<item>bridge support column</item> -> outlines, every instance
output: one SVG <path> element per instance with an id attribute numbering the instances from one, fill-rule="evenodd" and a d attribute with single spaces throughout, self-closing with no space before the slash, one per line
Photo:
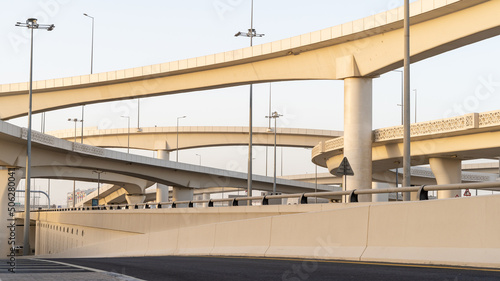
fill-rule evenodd
<path id="1" fill-rule="evenodd" d="M 389 194 L 387 193 L 382 193 L 378 194 L 372 194 L 372 201 L 375 202 L 388 202 L 389 200 Z M 387 183 L 376 182 L 372 182 L 372 189 L 385 189 L 393 187 L 389 184 Z"/>
<path id="2" fill-rule="evenodd" d="M 204 193 L 203 196 L 203 200 L 209 200 L 211 197 L 210 193 Z M 204 208 L 205 207 L 208 207 L 208 203 L 203 203 Z"/>
<path id="3" fill-rule="evenodd" d="M 146 196 L 145 194 L 126 194 L 126 198 L 127 202 L 129 205 L 133 204 L 137 204 L 144 203 Z"/>
<path id="4" fill-rule="evenodd" d="M 168 186 L 163 184 L 157 183 L 156 196 L 156 202 L 168 202 L 169 200 L 169 188 Z M 157 157 L 158 159 L 169 160 L 169 152 L 165 150 L 157 150 Z"/>
<path id="5" fill-rule="evenodd" d="M 461 183 L 462 174 L 461 173 L 461 160 L 459 159 L 433 158 L 430 158 L 429 161 L 431 169 L 436 179 L 438 185 L 448 184 L 452 184 Z M 461 190 L 448 190 L 446 191 L 438 191 L 438 199 L 450 198 L 461 197 Z"/>
<path id="6" fill-rule="evenodd" d="M 172 200 L 175 201 L 189 201 L 193 200 L 193 189 L 180 187 L 173 187 L 173 191 Z"/>
<path id="7" fill-rule="evenodd" d="M 347 181 L 347 190 L 360 189 L 371 189 L 372 185 L 372 78 L 346 78 L 344 81 L 344 155 L 348 160 L 354 172 L 354 176 L 348 176 Z M 367 202 L 371 201 L 371 195 L 362 195 L 357 199 L 361 202 Z"/>
<path id="8" fill-rule="evenodd" d="M 8 243 L 9 239 L 11 236 L 11 230 L 15 232 L 14 228 L 10 229 L 9 225 L 12 222 L 14 225 L 15 221 L 8 221 L 13 217 L 10 216 L 9 205 L 9 197 L 13 197 L 9 193 L 9 187 L 13 188 L 14 190 L 13 194 L 15 194 L 15 189 L 18 184 L 20 179 L 20 175 L 14 173 L 13 177 L 9 173 L 7 169 L 0 168 L 0 219 L 1 223 L 0 228 L 0 254 L 2 257 L 2 259 L 9 259 L 10 250 L 10 246 Z M 12 201 L 11 206 L 14 202 Z"/>

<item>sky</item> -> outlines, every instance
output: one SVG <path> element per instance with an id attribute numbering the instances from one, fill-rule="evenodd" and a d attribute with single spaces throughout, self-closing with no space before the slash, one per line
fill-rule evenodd
<path id="1" fill-rule="evenodd" d="M 234 37 L 235 32 L 249 29 L 251 0 L 201 0 L 179 1 L 163 0 L 121 1 L 71 0 L 33 0 L 11 1 L 1 0 L 0 5 L 0 75 L 0 84 L 27 82 L 29 77 L 29 32 L 13 25 L 34 16 L 42 23 L 56 24 L 54 31 L 35 30 L 34 81 L 88 74 L 91 70 L 91 19 L 82 15 L 86 13 L 95 18 L 93 73 L 97 73 L 161 63 L 249 47 L 249 38 Z M 412 106 L 412 122 L 415 115 L 413 107 L 415 95 L 417 91 L 417 122 L 461 115 L 472 112 L 482 112 L 500 109 L 500 55 L 498 49 L 500 38 L 493 38 L 412 64 L 411 72 Z M 254 45 L 270 42 L 318 30 L 358 19 L 403 5 L 403 0 L 313 0 L 309 1 L 289 0 L 254 0 L 254 29 L 266 36 L 254 39 Z M 272 110 L 285 115 L 278 120 L 278 127 L 343 130 L 343 81 L 293 81 L 254 85 L 254 126 L 266 127 L 268 123 L 269 95 L 272 90 Z M 248 86 L 235 87 L 141 99 L 140 108 L 140 127 L 175 126 L 178 116 L 188 116 L 180 121 L 180 126 L 248 126 Z M 401 75 L 396 72 L 389 72 L 373 80 L 373 129 L 400 125 Z M 220 147 L 180 151 L 179 161 L 197 165 L 201 154 L 202 165 L 246 172 L 247 147 Z M 128 114 L 134 127 L 138 120 L 137 100 L 89 105 L 85 107 L 85 127 L 102 126 L 103 120 L 108 120 L 109 128 L 122 128 L 127 126 L 127 119 L 119 117 Z M 278 150 L 278 176 L 282 165 L 284 175 L 314 173 L 314 166 L 310 160 L 310 150 L 294 148 L 283 148 L 283 164 Z M 67 118 L 81 118 L 81 107 L 46 112 L 46 131 L 74 128 Z M 72 190 L 72 182 L 52 181 L 51 199 L 57 204 L 65 204 L 66 193 Z M 265 174 L 265 149 L 257 146 L 254 151 L 254 173 Z M 488 95 L 478 95 L 475 89 L 487 83 L 491 90 Z M 9 120 L 15 125 L 27 127 L 27 117 Z M 40 131 L 41 119 L 39 114 L 33 116 L 33 128 Z M 35 187 L 46 191 L 46 180 L 39 180 Z M 78 182 L 77 188 L 85 189 L 96 184 Z M 154 156 L 152 152 L 132 151 L 139 154 Z"/>

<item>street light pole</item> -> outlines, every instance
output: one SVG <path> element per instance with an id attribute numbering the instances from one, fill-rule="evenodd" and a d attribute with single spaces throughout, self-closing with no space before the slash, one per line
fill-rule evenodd
<path id="1" fill-rule="evenodd" d="M 29 255 L 31 251 L 29 242 L 30 208 L 30 199 L 31 177 L 31 158 L 32 126 L 32 92 L 33 70 L 33 29 L 46 29 L 47 31 L 51 31 L 55 28 L 55 24 L 38 24 L 37 19 L 35 18 L 30 18 L 26 20 L 26 23 L 17 22 L 15 26 L 22 27 L 27 27 L 30 31 L 31 38 L 30 45 L 30 66 L 29 89 L 29 101 L 28 120 L 27 143 L 27 155 L 26 174 L 25 197 L 25 212 L 24 225 L 29 227 L 24 227 L 23 250 L 23 255 Z"/>
<path id="2" fill-rule="evenodd" d="M 404 130 L 403 148 L 404 152 L 403 159 L 403 187 L 411 187 L 411 176 L 410 172 L 411 168 L 410 137 L 411 137 L 410 126 L 410 21 L 409 17 L 410 15 L 410 11 L 409 0 L 405 0 L 404 3 L 404 100 L 403 104 L 404 110 L 404 125 L 403 132 Z M 403 201 L 411 201 L 410 192 L 403 192 Z"/>
<path id="3" fill-rule="evenodd" d="M 179 119 L 182 119 L 188 117 L 186 116 L 180 116 L 182 117 L 177 117 L 176 132 L 176 162 L 178 162 L 178 155 L 179 151 L 178 149 L 179 145 L 178 147 L 179 133 Z"/>
<path id="4" fill-rule="evenodd" d="M 417 89 L 413 89 L 413 90 L 415 94 L 415 110 L 414 108 L 415 114 L 414 112 L 415 116 L 415 123 L 417 123 Z"/>
<path id="5" fill-rule="evenodd" d="M 272 90 L 272 85 L 273 84 L 269 83 L 269 109 L 268 107 L 269 112 L 269 116 L 273 115 L 272 114 L 271 112 Z M 268 145 L 266 145 L 266 170 L 265 174 L 267 178 L 268 175 Z M 269 117 L 269 122 L 267 132 L 271 132 L 272 131 L 271 126 L 271 120 Z"/>
<path id="6" fill-rule="evenodd" d="M 97 173 L 98 175 L 98 192 L 97 199 L 98 205 L 99 207 L 100 193 L 100 179 L 101 173 L 102 173 L 104 172 L 100 170 L 96 170 L 94 171 L 93 172 L 93 173 Z"/>
<path id="7" fill-rule="evenodd" d="M 68 121 L 73 122 L 74 122 L 75 129 L 74 138 L 74 143 L 76 143 L 77 131 L 77 122 L 83 122 L 83 118 L 82 120 L 78 120 L 77 118 L 70 119 L 72 118 L 68 118 Z M 73 208 L 75 207 L 75 203 L 76 199 L 75 194 L 76 196 L 76 180 L 74 180 L 73 183 Z M 83 142 L 83 134 L 82 136 L 82 144 Z"/>
<path id="8" fill-rule="evenodd" d="M 85 13 L 83 15 L 92 19 L 92 32 L 91 49 L 91 74 L 93 74 L 93 60 L 94 44 L 94 17 L 91 16 Z"/>
<path id="9" fill-rule="evenodd" d="M 404 104 L 403 100 L 404 94 L 404 72 L 401 70 L 393 70 L 393 72 L 397 72 L 401 73 L 401 104 L 398 104 L 398 106 L 401 106 L 401 125 L 404 125 L 404 119 L 403 121 L 404 112 L 404 108 L 403 104 Z"/>
<path id="10" fill-rule="evenodd" d="M 273 194 L 276 194 L 276 153 L 277 133 L 277 118 L 284 115 L 279 114 L 275 111 L 276 112 L 273 112 L 271 116 L 266 116 L 266 118 L 273 118 L 274 120 L 274 171 L 273 190 Z"/>
<path id="11" fill-rule="evenodd" d="M 84 118 L 84 109 L 85 105 L 82 105 L 82 111 L 81 109 L 82 114 L 81 123 L 82 123 L 81 126 L 81 142 L 83 145 L 83 141 L 84 135 L 83 137 L 83 132 L 84 124 L 83 126 Z"/>
<path id="12" fill-rule="evenodd" d="M 74 136 L 74 143 L 76 143 L 77 131 L 77 122 L 83 122 L 83 120 L 80 120 L 76 118 L 68 118 L 69 123 L 70 122 L 74 122 L 75 131 Z"/>
<path id="13" fill-rule="evenodd" d="M 317 193 L 318 182 L 318 178 L 317 169 L 318 165 L 316 163 L 315 165 L 315 193 Z M 315 203 L 317 203 L 317 197 L 315 197 Z"/>
<path id="14" fill-rule="evenodd" d="M 91 64 L 90 62 L 91 66 L 90 73 L 93 74 L 93 60 L 94 42 L 94 17 L 91 16 L 85 13 L 83 15 L 92 19 L 92 26 L 91 45 L 91 60 L 90 58 Z M 83 103 L 82 108 L 82 119 L 81 138 L 81 142 L 83 145 L 83 130 L 84 126 L 83 122 L 84 118 L 84 112 L 85 106 Z"/>
<path id="15" fill-rule="evenodd" d="M 127 153 L 130 153 L 130 116 L 120 116 L 123 118 L 127 118 L 128 120 L 128 126 L 127 143 Z"/>
<path id="16" fill-rule="evenodd" d="M 252 196 L 252 151 L 253 139 L 252 141 L 253 133 L 252 113 L 253 95 L 253 84 L 250 84 L 249 105 L 249 136 L 248 159 L 248 176 L 247 174 L 248 179 L 247 192 L 248 196 Z M 247 33 L 243 32 L 239 32 L 235 34 L 236 37 L 241 36 L 250 38 L 250 47 L 254 46 L 253 45 L 253 37 L 261 37 L 265 34 L 257 34 L 255 29 L 253 27 L 253 12 L 254 8 L 253 2 L 255 1 L 251 0 L 251 27 Z M 252 204 L 249 200 L 248 205 Z"/>

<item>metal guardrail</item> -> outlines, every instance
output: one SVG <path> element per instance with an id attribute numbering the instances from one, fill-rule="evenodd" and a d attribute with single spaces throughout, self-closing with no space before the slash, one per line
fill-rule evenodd
<path id="1" fill-rule="evenodd" d="M 388 193 L 411 192 L 417 192 L 417 200 L 429 200 L 428 192 L 433 191 L 455 190 L 468 189 L 481 189 L 500 188 L 500 181 L 495 182 L 487 182 L 468 184 L 430 185 L 414 186 L 410 187 L 379 189 L 370 189 L 327 192 L 272 195 L 248 197 L 227 198 L 196 200 L 153 203 L 124 204 L 114 205 L 107 205 L 55 209 L 39 209 L 38 211 L 48 212 L 61 211 L 75 211 L 98 210 L 118 210 L 163 208 L 167 207 L 175 208 L 179 205 L 187 205 L 188 208 L 193 208 L 195 204 L 207 204 L 208 207 L 214 207 L 214 203 L 223 202 L 228 202 L 228 206 L 239 206 L 238 202 L 243 201 L 254 201 L 259 200 L 262 205 L 269 205 L 269 200 L 273 199 L 294 198 L 298 198 L 298 204 L 308 204 L 307 198 L 326 198 L 330 199 L 334 196 L 349 196 L 349 203 L 357 203 L 359 195 L 367 195 Z"/>

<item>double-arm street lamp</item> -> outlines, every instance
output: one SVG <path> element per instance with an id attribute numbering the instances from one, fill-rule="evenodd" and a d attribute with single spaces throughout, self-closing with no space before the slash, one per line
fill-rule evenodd
<path id="1" fill-rule="evenodd" d="M 70 122 L 74 122 L 75 126 L 74 141 L 76 144 L 77 130 L 77 122 L 83 122 L 83 120 L 80 120 L 76 118 L 68 118 L 69 123 Z M 83 134 L 82 137 L 83 139 Z"/>
<path id="2" fill-rule="evenodd" d="M 31 137 L 32 129 L 32 92 L 33 70 L 33 29 L 44 29 L 48 31 L 52 31 L 56 26 L 53 24 L 39 24 L 36 18 L 28 18 L 25 23 L 17 22 L 15 26 L 21 27 L 25 27 L 31 30 L 30 55 L 30 66 L 29 89 L 29 100 L 28 121 L 27 144 L 27 152 L 26 175 L 25 200 L 25 212 L 24 225 L 29 226 L 30 224 L 30 192 L 31 184 L 30 186 L 31 178 L 31 149 L 32 135 Z M 23 255 L 29 255 L 31 251 L 29 241 L 29 227 L 24 228 L 23 251 Z"/>
<path id="3" fill-rule="evenodd" d="M 248 185 L 247 190 L 248 196 L 252 196 L 252 139 L 253 133 L 252 126 L 252 114 L 253 92 L 253 86 L 254 85 L 250 84 L 249 105 L 249 138 L 248 161 Z M 235 38 L 241 36 L 250 38 L 250 47 L 254 46 L 253 45 L 253 37 L 261 37 L 265 34 L 257 34 L 255 29 L 253 27 L 253 0 L 251 2 L 251 28 L 246 32 L 239 32 L 235 34 Z M 247 203 L 250 204 L 250 201 Z"/>
<path id="4" fill-rule="evenodd" d="M 83 122 L 83 120 L 80 120 L 76 118 L 68 118 L 68 121 L 73 122 L 74 122 L 75 126 L 74 141 L 74 143 L 76 143 L 77 131 L 77 122 Z M 73 207 L 75 207 L 76 199 L 75 194 L 76 196 L 76 182 L 74 179 L 73 184 Z M 83 142 L 83 124 L 82 127 L 82 134 L 81 139 L 82 137 L 82 144 Z"/>
<path id="5" fill-rule="evenodd" d="M 274 173 L 273 190 L 273 194 L 276 194 L 276 153 L 277 127 L 277 118 L 278 118 L 284 115 L 278 114 L 278 112 L 276 111 L 274 112 L 273 112 L 271 116 L 266 116 L 266 118 L 273 118 L 274 120 Z"/>

